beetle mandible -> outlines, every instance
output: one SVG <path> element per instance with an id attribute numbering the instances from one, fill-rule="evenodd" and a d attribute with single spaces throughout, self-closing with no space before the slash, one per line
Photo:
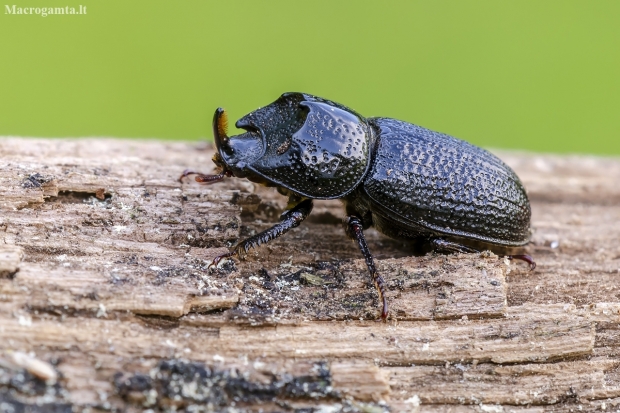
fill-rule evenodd
<path id="1" fill-rule="evenodd" d="M 230 252 L 216 257 L 211 265 L 272 240 L 300 224 L 311 212 L 314 199 L 342 199 L 346 213 L 344 222 L 346 234 L 356 241 L 364 257 L 382 305 L 381 317 L 386 320 L 388 311 L 384 280 L 378 273 L 362 232 L 371 226 L 387 236 L 423 242 L 434 251 L 445 253 L 472 253 L 488 249 L 506 251 L 529 243 L 531 209 L 525 189 L 514 171 L 493 154 L 459 139 L 399 120 L 379 117 L 365 118 L 344 105 L 309 94 L 291 92 L 284 94 L 274 102 L 243 117 L 236 123 L 236 127 L 247 132 L 231 137 L 227 136 L 227 116 L 223 109 L 217 108 L 212 122 L 216 150 L 213 161 L 220 170 L 219 174 L 208 175 L 186 170 L 180 178 L 196 173 L 195 180 L 202 183 L 212 183 L 228 177 L 245 178 L 253 182 L 273 187 L 289 198 L 287 208 L 278 224 L 237 244 Z M 535 263 L 529 255 L 507 255 L 528 262 L 533 271 Z"/>

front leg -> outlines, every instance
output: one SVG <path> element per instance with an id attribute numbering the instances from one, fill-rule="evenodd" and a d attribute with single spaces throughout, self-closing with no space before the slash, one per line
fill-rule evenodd
<path id="1" fill-rule="evenodd" d="M 266 243 L 282 235 L 291 229 L 296 227 L 309 216 L 312 210 L 313 204 L 311 199 L 306 199 L 299 202 L 283 213 L 280 222 L 272 227 L 239 243 L 228 253 L 217 256 L 209 266 L 217 266 L 220 261 L 225 258 L 229 258 L 235 255 L 239 257 L 248 252 L 250 248 L 255 248 L 264 243 Z"/>
<path id="2" fill-rule="evenodd" d="M 209 175 L 198 172 L 188 169 L 186 169 L 179 178 L 178 181 L 182 183 L 185 177 L 191 175 L 195 175 L 195 181 L 204 184 L 214 183 L 223 179 L 226 177 L 230 177 L 233 176 L 230 171 L 224 170 L 220 173 L 215 175 Z"/>
<path id="3" fill-rule="evenodd" d="M 385 321 L 388 315 L 388 306 L 387 299 L 385 296 L 385 283 L 383 278 L 377 272 L 372 255 L 369 250 L 363 234 L 363 226 L 362 219 L 355 215 L 350 215 L 345 218 L 345 228 L 348 236 L 357 241 L 358 246 L 364 257 L 369 271 L 381 302 L 382 306 L 381 318 Z"/>

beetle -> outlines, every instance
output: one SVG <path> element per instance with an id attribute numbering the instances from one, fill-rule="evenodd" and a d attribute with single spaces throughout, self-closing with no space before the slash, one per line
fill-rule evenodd
<path id="1" fill-rule="evenodd" d="M 276 238 L 297 226 L 311 213 L 314 199 L 341 199 L 347 215 L 344 221 L 345 233 L 356 242 L 364 258 L 382 305 L 381 316 L 385 321 L 388 315 L 388 304 L 385 295 L 385 282 L 378 272 L 362 231 L 372 226 L 387 236 L 421 242 L 440 253 L 473 253 L 488 249 L 503 252 L 526 245 L 530 238 L 531 208 L 525 189 L 515 172 L 498 158 L 489 152 L 459 139 L 396 119 L 379 117 L 366 118 L 344 105 L 305 93 L 290 92 L 282 95 L 274 102 L 250 113 L 237 121 L 236 127 L 247 132 L 234 136 L 227 136 L 227 115 L 221 107 L 216 110 L 212 121 L 216 152 L 212 160 L 219 169 L 219 174 L 209 175 L 187 170 L 181 176 L 195 175 L 196 182 L 211 183 L 230 177 L 244 178 L 256 183 L 274 187 L 283 195 L 288 196 L 288 205 L 276 225 L 239 243 L 227 253 L 216 257 L 210 265 L 217 265 L 222 259 L 245 254 L 249 250 Z M 507 255 L 526 261 L 533 271 L 536 265 L 530 255 Z"/>

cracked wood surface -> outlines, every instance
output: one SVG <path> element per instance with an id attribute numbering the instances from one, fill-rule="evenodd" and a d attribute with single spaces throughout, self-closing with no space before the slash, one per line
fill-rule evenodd
<path id="1" fill-rule="evenodd" d="M 538 263 L 536 272 L 492 254 L 411 256 L 406 244 L 367 230 L 368 244 L 386 281 L 392 316 L 388 323 L 377 323 L 378 301 L 356 246 L 346 239 L 340 221 L 343 214 L 338 200 L 317 202 L 310 219 L 281 238 L 250 252 L 245 260 L 227 261 L 209 272 L 209 262 L 239 239 L 262 230 L 276 222 L 287 201 L 274 191 L 235 178 L 209 186 L 176 180 L 185 167 L 210 173 L 212 148 L 197 144 L 109 140 L 45 140 L 6 138 L 0 141 L 0 402 L 19 411 L 36 405 L 62 412 L 85 406 L 95 410 L 140 411 L 144 410 L 267 411 L 558 411 L 615 409 L 620 403 L 620 379 L 618 357 L 620 310 L 620 159 L 511 153 L 498 153 L 522 178 L 532 202 L 534 235 L 529 250 Z M 40 361 L 49 363 L 60 375 L 46 381 Z"/>

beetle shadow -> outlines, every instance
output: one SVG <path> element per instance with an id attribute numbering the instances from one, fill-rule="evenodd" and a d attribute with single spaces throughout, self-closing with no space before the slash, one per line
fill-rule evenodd
<path id="1" fill-rule="evenodd" d="M 375 259 L 400 258 L 414 256 L 423 256 L 431 251 L 424 239 L 395 239 L 382 234 L 372 227 L 364 231 L 369 248 Z"/>

